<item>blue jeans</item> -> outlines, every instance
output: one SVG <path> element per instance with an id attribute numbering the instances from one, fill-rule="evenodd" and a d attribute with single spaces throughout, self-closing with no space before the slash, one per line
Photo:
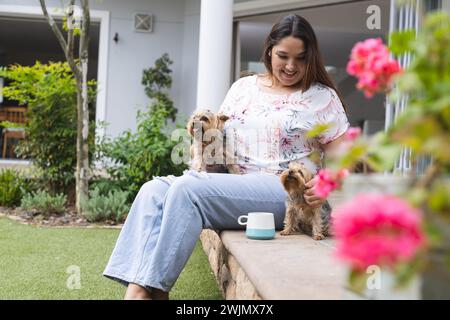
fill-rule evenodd
<path id="1" fill-rule="evenodd" d="M 103 275 L 124 284 L 134 283 L 147 288 L 157 288 L 167 292 L 172 288 L 188 260 L 203 228 L 220 230 L 229 229 L 244 229 L 237 221 L 238 216 L 255 211 L 274 212 L 276 229 L 282 229 L 285 210 L 286 193 L 282 186 L 278 176 L 264 173 L 254 173 L 242 175 L 210 173 L 208 178 L 201 178 L 186 174 L 177 178 L 171 184 L 157 177 L 144 184 L 135 199 Z"/>

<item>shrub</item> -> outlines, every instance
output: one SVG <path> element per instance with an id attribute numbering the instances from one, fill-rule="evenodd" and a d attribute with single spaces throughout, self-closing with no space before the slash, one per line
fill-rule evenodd
<path id="1" fill-rule="evenodd" d="M 110 191 L 122 191 L 122 186 L 116 181 L 105 177 L 101 177 L 90 181 L 89 185 L 89 189 L 91 190 L 98 189 L 99 194 L 103 195 L 107 195 Z"/>
<path id="2" fill-rule="evenodd" d="M 167 53 L 164 53 L 160 58 L 155 61 L 155 66 L 147 69 L 144 69 L 141 82 L 145 87 L 145 94 L 151 99 L 160 102 L 152 105 L 151 110 L 155 110 L 158 106 L 162 106 L 168 113 L 168 117 L 175 122 L 177 110 L 173 105 L 173 101 L 169 97 L 167 93 L 164 89 L 169 89 L 172 84 L 172 80 L 171 76 L 172 70 L 168 67 L 173 63 L 170 59 Z"/>
<path id="3" fill-rule="evenodd" d="M 15 206 L 19 204 L 23 194 L 27 189 L 27 181 L 25 177 L 17 171 L 10 169 L 2 169 L 0 172 L 0 206 L 6 206 L 10 207 Z"/>
<path id="4" fill-rule="evenodd" d="M 167 65 L 168 56 L 164 55 L 161 59 L 157 60 L 155 68 L 144 71 L 143 83 L 147 83 L 146 94 L 154 99 L 146 112 L 138 112 L 137 121 L 137 132 L 126 131 L 113 140 L 107 137 L 97 143 L 97 158 L 102 163 L 116 187 L 129 192 L 128 196 L 130 201 L 135 197 L 141 185 L 150 180 L 155 176 L 174 175 L 181 175 L 188 165 L 175 165 L 171 159 L 172 148 L 178 143 L 170 140 L 171 127 L 167 124 L 167 120 L 173 117 L 176 112 L 170 99 L 158 90 L 171 85 L 170 72 Z"/>
<path id="5" fill-rule="evenodd" d="M 12 65 L 6 68 L 0 68 L 0 76 L 7 78 L 11 81 L 3 89 L 4 96 L 12 100 L 16 100 L 19 104 L 28 106 L 26 115 L 27 119 L 25 130 L 27 138 L 20 143 L 16 150 L 20 156 L 32 159 L 35 166 L 41 169 L 44 173 L 44 177 L 47 181 L 47 186 L 51 191 L 66 190 L 74 185 L 74 174 L 76 163 L 76 137 L 77 133 L 76 84 L 73 74 L 67 64 L 62 62 L 43 64 L 37 62 L 32 66 Z M 91 121 L 90 150 L 94 147 L 94 127 L 95 121 Z M 95 82 L 90 81 L 90 93 L 91 103 L 95 95 L 94 88 Z M 94 119 L 92 105 L 90 118 Z"/>
<path id="6" fill-rule="evenodd" d="M 116 190 L 110 190 L 106 195 L 102 194 L 100 189 L 97 187 L 92 192 L 88 200 L 83 202 L 83 214 L 88 221 L 93 222 L 108 220 L 114 220 L 115 222 L 119 222 L 123 221 L 130 208 L 129 204 L 127 203 L 128 193 L 129 192 Z"/>
<path id="7" fill-rule="evenodd" d="M 45 191 L 38 191 L 34 193 L 26 194 L 22 199 L 21 204 L 21 208 L 28 210 L 35 210 L 39 213 L 46 215 L 53 214 L 62 214 L 65 210 L 65 205 L 67 201 L 67 197 L 63 194 L 57 194 L 54 196 Z"/>
<path id="8" fill-rule="evenodd" d="M 170 139 L 170 134 L 168 128 L 165 124 L 167 113 L 163 108 L 145 112 L 139 112 L 138 117 L 138 128 L 135 134 L 127 131 L 113 140 L 106 138 L 98 144 L 99 158 L 108 161 L 104 165 L 108 173 L 118 188 L 129 192 L 129 201 L 134 198 L 142 184 L 150 180 L 155 176 L 162 176 L 171 174 L 180 175 L 188 167 L 185 165 L 176 165 L 172 162 L 171 157 L 172 150 L 176 143 Z"/>

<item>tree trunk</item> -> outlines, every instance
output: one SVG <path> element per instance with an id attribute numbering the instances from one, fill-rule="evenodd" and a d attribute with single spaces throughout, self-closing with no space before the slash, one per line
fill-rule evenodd
<path id="1" fill-rule="evenodd" d="M 89 160 L 88 145 L 89 125 L 88 94 L 87 74 L 88 72 L 88 54 L 89 38 L 90 20 L 88 0 L 81 0 L 83 13 L 83 17 L 81 29 L 80 45 L 79 50 L 79 55 L 81 67 L 81 88 L 78 84 L 78 100 L 77 104 L 79 114 L 77 124 L 78 131 L 77 134 L 77 174 L 78 178 L 76 202 L 77 213 L 82 214 L 82 202 L 88 198 L 89 182 Z"/>
<path id="2" fill-rule="evenodd" d="M 88 64 L 88 52 L 90 23 L 89 0 L 81 0 L 82 18 L 80 31 L 81 33 L 79 47 L 79 62 L 76 62 L 74 55 L 73 48 L 74 39 L 73 24 L 74 15 L 73 8 L 76 0 L 70 0 L 69 4 L 70 8 L 67 18 L 70 23 L 69 29 L 67 35 L 67 42 L 64 38 L 63 34 L 46 8 L 45 0 L 40 0 L 42 11 L 54 33 L 64 52 L 67 61 L 76 79 L 77 93 L 77 131 L 76 154 L 77 158 L 75 178 L 76 182 L 76 206 L 77 212 L 81 215 L 83 210 L 82 205 L 83 201 L 88 198 L 89 176 L 90 176 L 89 167 L 88 137 L 89 133 L 88 86 L 87 82 Z"/>
<path id="3" fill-rule="evenodd" d="M 75 176 L 76 180 L 76 208 L 78 214 L 82 214 L 82 203 L 84 199 L 87 195 L 88 189 L 88 185 L 83 178 L 84 176 L 83 163 L 82 159 L 83 155 L 83 140 L 82 136 L 83 120 L 83 108 L 82 87 L 82 83 L 81 79 L 77 79 L 77 130 L 76 153 L 77 157 L 76 166 L 76 172 Z"/>

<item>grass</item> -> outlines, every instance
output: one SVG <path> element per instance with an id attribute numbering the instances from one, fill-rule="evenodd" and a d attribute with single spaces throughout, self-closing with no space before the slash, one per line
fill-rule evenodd
<path id="1" fill-rule="evenodd" d="M 102 276 L 102 272 L 108 260 L 120 230 L 108 229 L 62 228 L 52 228 L 23 225 L 6 218 L 0 218 L 0 299 L 122 299 L 125 291 L 125 287 Z M 222 299 L 221 295 L 199 241 L 187 265 L 170 294 L 170 298 L 175 300 L 188 299 L 200 300 L 215 299 Z M 70 281 L 78 268 L 80 272 L 80 289 L 68 289 L 77 283 Z"/>

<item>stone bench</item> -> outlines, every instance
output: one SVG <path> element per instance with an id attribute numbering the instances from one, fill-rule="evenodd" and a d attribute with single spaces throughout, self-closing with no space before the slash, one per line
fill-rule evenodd
<path id="1" fill-rule="evenodd" d="M 200 237 L 204 250 L 208 257 L 212 270 L 215 275 L 225 299 L 262 299 L 266 300 L 291 299 L 339 299 L 358 298 L 345 288 L 345 281 L 344 270 L 341 264 L 337 263 L 334 254 L 333 238 L 320 241 L 315 241 L 307 235 L 280 236 L 278 231 L 274 240 L 255 240 L 247 239 L 244 231 L 223 231 L 219 233 L 213 230 L 204 230 Z M 339 203 L 339 195 L 329 201 L 333 207 Z"/>

